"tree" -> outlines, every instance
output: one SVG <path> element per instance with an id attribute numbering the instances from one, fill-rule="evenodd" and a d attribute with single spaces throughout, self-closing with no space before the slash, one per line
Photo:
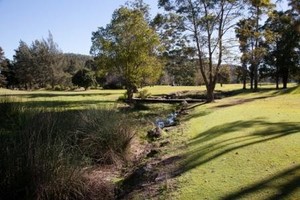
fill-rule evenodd
<path id="1" fill-rule="evenodd" d="M 88 69 L 85 68 L 78 71 L 72 78 L 72 83 L 80 87 L 84 87 L 86 91 L 90 86 L 91 86 L 95 84 L 96 82 L 94 75 L 94 73 Z"/>
<path id="2" fill-rule="evenodd" d="M 271 32 L 272 37 L 267 37 L 267 41 L 268 41 L 266 46 L 268 50 L 269 54 L 265 58 L 266 64 L 272 67 L 274 66 L 273 75 L 275 76 L 276 84 L 276 88 L 279 89 L 279 78 L 281 77 L 283 85 L 283 88 L 287 88 L 287 83 L 291 72 L 297 71 L 297 67 L 299 63 L 300 37 L 300 33 L 297 32 L 292 22 L 293 20 L 293 13 L 289 10 L 285 12 L 274 11 L 272 15 L 267 20 L 264 27 L 267 32 Z"/>
<path id="3" fill-rule="evenodd" d="M 242 54 L 241 57 L 242 69 L 243 89 L 246 89 L 247 75 L 248 70 L 247 67 L 248 65 L 251 61 L 251 52 L 253 51 L 254 47 L 253 35 L 254 31 L 254 21 L 250 19 L 241 19 L 237 24 L 237 26 L 235 30 L 236 34 L 236 36 L 239 40 L 239 48 Z M 253 84 L 254 76 L 253 67 L 251 67 L 250 78 L 251 88 L 253 88 Z"/>
<path id="4" fill-rule="evenodd" d="M 270 12 L 270 9 L 274 8 L 273 7 L 273 5 L 270 0 L 248 0 L 249 10 L 251 15 L 253 15 L 249 18 L 253 23 L 252 22 L 253 28 L 253 30 L 251 38 L 252 38 L 252 42 L 251 44 L 253 48 L 251 49 L 250 68 L 250 76 L 253 76 L 253 83 L 251 80 L 251 89 L 257 90 L 258 86 L 258 80 L 259 78 L 258 73 L 259 69 L 258 69 L 261 62 L 266 53 L 266 51 L 262 44 L 264 33 L 260 30 L 263 30 L 261 25 L 260 24 L 261 16 Z"/>
<path id="5" fill-rule="evenodd" d="M 25 87 L 25 89 L 31 89 L 34 82 L 34 78 L 33 74 L 34 70 L 33 66 L 32 55 L 29 47 L 25 42 L 21 41 L 20 40 L 19 46 L 17 50 L 15 50 L 14 61 L 16 75 L 16 79 L 17 77 L 19 83 Z"/>
<path id="6" fill-rule="evenodd" d="M 49 84 L 53 89 L 55 85 L 63 83 L 66 78 L 66 74 L 64 71 L 64 65 L 63 56 L 57 45 L 53 40 L 52 34 L 49 31 L 49 35 L 47 39 L 37 40 L 32 42 L 31 46 L 28 46 L 25 42 L 21 41 L 14 57 L 14 61 L 16 70 L 16 75 L 20 82 L 26 89 L 35 87 L 39 88 L 44 87 Z"/>
<path id="7" fill-rule="evenodd" d="M 163 7 L 168 12 L 173 15 L 177 15 L 181 25 L 180 27 L 182 36 L 183 34 L 188 40 L 185 42 L 196 46 L 198 66 L 205 82 L 207 93 L 207 102 L 214 102 L 214 91 L 225 50 L 228 50 L 226 44 L 230 44 L 231 37 L 226 39 L 226 33 L 228 33 L 234 25 L 234 19 L 238 16 L 240 9 L 240 1 L 234 0 L 221 0 L 217 1 L 201 0 L 159 0 L 159 6 Z"/>
<path id="8" fill-rule="evenodd" d="M 161 73 L 162 64 L 161 63 L 157 56 L 160 43 L 159 38 L 153 29 L 148 24 L 144 17 L 144 12 L 137 8 L 130 8 L 122 6 L 114 12 L 111 22 L 105 28 L 101 27 L 97 31 L 92 33 L 92 43 L 91 52 L 93 55 L 101 58 L 101 65 L 108 70 L 112 70 L 120 74 L 125 81 L 126 90 L 127 90 L 128 101 L 132 102 L 133 94 L 137 87 L 141 86 L 144 77 L 151 77 L 153 83 L 158 79 Z"/>
<path id="9" fill-rule="evenodd" d="M 5 58 L 4 55 L 3 49 L 0 47 L 0 87 L 1 87 L 5 86 L 7 82 L 6 81 L 6 77 L 2 74 L 4 74 L 4 67 L 3 63 Z"/>
<path id="10" fill-rule="evenodd" d="M 229 65 L 225 65 L 221 67 L 219 71 L 218 78 L 218 82 L 219 82 L 221 87 L 222 87 L 224 83 L 229 83 L 231 78 L 231 69 Z"/>

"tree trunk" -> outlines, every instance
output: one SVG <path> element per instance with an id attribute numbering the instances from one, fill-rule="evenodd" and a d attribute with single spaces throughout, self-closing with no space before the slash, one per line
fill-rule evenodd
<path id="1" fill-rule="evenodd" d="M 258 88 L 258 66 L 259 64 L 257 52 L 255 51 L 254 56 L 254 68 L 253 66 L 254 70 L 254 90 L 257 90 Z M 259 23 L 260 9 L 258 5 L 256 7 L 256 28 L 255 32 L 258 33 L 259 31 Z M 255 50 L 257 50 L 258 50 L 259 44 L 259 40 L 257 37 L 255 40 Z"/>
<path id="2" fill-rule="evenodd" d="M 282 79 L 283 85 L 283 89 L 286 89 L 287 87 L 289 72 L 289 70 L 288 69 L 284 69 L 282 73 Z"/>
<path id="3" fill-rule="evenodd" d="M 130 104 L 134 103 L 133 102 L 133 96 L 135 87 L 130 84 L 126 86 L 127 102 Z"/>
<path id="4" fill-rule="evenodd" d="M 247 73 L 247 67 L 245 63 L 243 63 L 243 89 L 246 89 L 246 85 Z"/>
<path id="5" fill-rule="evenodd" d="M 207 98 L 206 102 L 209 103 L 214 102 L 214 87 L 212 85 L 208 85 L 210 86 L 207 86 Z"/>
<path id="6" fill-rule="evenodd" d="M 253 89 L 254 75 L 254 68 L 253 64 L 251 64 L 250 75 L 250 88 Z"/>
<path id="7" fill-rule="evenodd" d="M 257 90 L 258 88 L 258 67 L 256 64 L 254 74 L 254 90 Z"/>
<path id="8" fill-rule="evenodd" d="M 276 66 L 276 89 L 279 89 L 279 75 L 278 66 Z"/>

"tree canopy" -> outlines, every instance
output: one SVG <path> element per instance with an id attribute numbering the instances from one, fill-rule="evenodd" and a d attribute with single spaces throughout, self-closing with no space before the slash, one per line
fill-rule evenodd
<path id="1" fill-rule="evenodd" d="M 159 6 L 163 7 L 168 12 L 170 16 L 178 16 L 172 18 L 177 20 L 180 25 L 175 29 L 179 30 L 175 33 L 181 33 L 182 37 L 186 39 L 185 43 L 195 48 L 197 53 L 196 55 L 198 66 L 201 72 L 207 91 L 207 102 L 211 102 L 214 101 L 214 94 L 213 94 L 222 62 L 225 51 L 230 43 L 228 39 L 225 38 L 226 33 L 234 26 L 234 18 L 239 15 L 240 7 L 240 1 L 233 0 L 233 1 L 222 0 L 218 1 L 212 1 L 202 0 L 198 1 L 194 0 L 182 0 L 178 1 L 172 0 L 159 0 Z"/>
<path id="2" fill-rule="evenodd" d="M 128 100 L 131 101 L 134 91 L 144 82 L 147 77 L 147 83 L 151 84 L 155 83 L 158 79 L 161 73 L 162 65 L 158 57 L 160 44 L 159 38 L 155 31 L 150 26 L 144 17 L 144 12 L 137 8 L 131 8 L 122 6 L 122 7 L 116 10 L 113 15 L 111 21 L 105 28 L 101 27 L 97 31 L 92 33 L 92 42 L 91 53 L 95 56 L 100 58 L 102 69 L 111 70 L 115 71 L 121 75 L 125 81 L 125 85 L 127 90 Z"/>

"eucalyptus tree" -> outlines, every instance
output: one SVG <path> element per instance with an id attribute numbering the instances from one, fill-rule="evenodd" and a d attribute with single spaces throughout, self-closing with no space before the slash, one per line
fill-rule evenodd
<path id="1" fill-rule="evenodd" d="M 158 57 L 160 45 L 159 37 L 149 24 L 145 18 L 144 11 L 138 8 L 133 8 L 122 6 L 113 13 L 112 20 L 105 28 L 101 27 L 96 31 L 92 33 L 92 42 L 91 53 L 95 56 L 100 58 L 101 62 L 102 68 L 116 72 L 121 75 L 125 82 L 127 93 L 128 101 L 131 102 L 135 91 L 137 87 L 141 86 L 144 77 L 149 77 L 151 82 L 155 82 L 160 77 L 162 64 Z"/>
<path id="2" fill-rule="evenodd" d="M 254 31 L 254 20 L 247 18 L 249 19 L 242 19 L 238 22 L 235 30 L 236 34 L 237 39 L 238 37 L 239 43 L 239 48 L 242 54 L 241 57 L 242 69 L 243 89 L 246 89 L 246 83 L 248 71 L 248 66 L 251 60 L 251 53 L 254 49 L 254 39 L 253 35 Z M 251 88 L 253 88 L 253 80 L 254 76 L 253 67 L 250 66 L 250 78 Z"/>
<path id="3" fill-rule="evenodd" d="M 231 39 L 227 34 L 234 27 L 235 19 L 239 16 L 241 8 L 241 1 L 235 0 L 221 0 L 217 1 L 205 0 L 159 0 L 159 6 L 164 8 L 170 15 L 176 15 L 179 22 L 181 34 L 186 38 L 188 43 L 196 48 L 196 53 L 197 65 L 200 70 L 207 89 L 207 102 L 214 102 L 214 92 L 220 68 L 224 58 L 224 54 L 227 49 Z"/>
<path id="4" fill-rule="evenodd" d="M 1 46 L 0 48 L 0 64 L 4 59 L 4 52 Z"/>
<path id="5" fill-rule="evenodd" d="M 6 77 L 4 75 L 4 68 L 3 63 L 5 59 L 4 54 L 4 52 L 2 48 L 0 46 L 0 87 L 5 86 L 7 82 L 6 81 Z"/>
<path id="6" fill-rule="evenodd" d="M 279 88 L 279 78 L 282 78 L 283 88 L 287 88 L 287 83 L 291 73 L 298 71 L 297 66 L 299 65 L 300 37 L 300 33 L 296 31 L 296 30 L 293 24 L 293 15 L 296 16 L 290 10 L 286 10 L 288 11 L 282 12 L 274 11 L 268 19 L 265 24 L 264 28 L 267 32 L 271 32 L 271 37 L 266 37 L 268 53 L 265 58 L 267 64 L 275 67 L 274 72 L 276 83 L 276 88 Z"/>
<path id="7" fill-rule="evenodd" d="M 266 53 L 266 49 L 263 46 L 264 34 L 262 26 L 263 26 L 262 22 L 262 16 L 270 13 L 272 9 L 274 6 L 271 2 L 271 0 L 247 0 L 248 4 L 248 8 L 250 12 L 250 19 L 253 20 L 253 29 L 254 29 L 252 37 L 254 41 L 253 42 L 253 48 L 251 51 L 251 70 L 250 70 L 253 74 L 253 82 L 251 82 L 251 89 L 255 89 L 255 91 L 258 87 L 258 85 L 259 75 L 258 77 L 259 66 L 267 52 Z"/>

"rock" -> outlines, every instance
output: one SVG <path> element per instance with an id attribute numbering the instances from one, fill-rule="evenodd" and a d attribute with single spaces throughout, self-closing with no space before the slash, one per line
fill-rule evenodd
<path id="1" fill-rule="evenodd" d="M 161 137 L 162 133 L 162 131 L 160 127 L 157 127 L 153 129 L 148 131 L 147 136 L 148 138 L 152 139 Z"/>
<path id="2" fill-rule="evenodd" d="M 156 149 L 152 149 L 147 155 L 148 158 L 153 157 L 159 153 L 159 150 Z"/>
<path id="3" fill-rule="evenodd" d="M 155 123 L 156 126 L 162 129 L 163 128 L 165 127 L 165 123 L 164 120 L 160 119 L 157 119 Z"/>
<path id="4" fill-rule="evenodd" d="M 160 143 L 160 147 L 163 147 L 171 143 L 169 142 L 171 141 L 167 140 L 165 141 L 164 141 Z"/>
<path id="5" fill-rule="evenodd" d="M 189 105 L 187 102 L 187 100 L 186 102 L 185 100 L 181 102 L 181 107 L 182 109 L 186 109 Z"/>

